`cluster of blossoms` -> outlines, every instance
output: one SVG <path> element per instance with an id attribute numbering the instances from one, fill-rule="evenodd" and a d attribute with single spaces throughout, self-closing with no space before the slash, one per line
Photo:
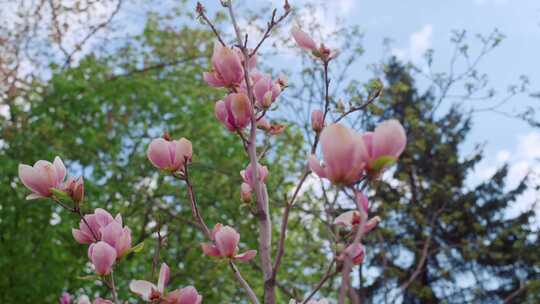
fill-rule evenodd
<path id="1" fill-rule="evenodd" d="M 374 131 L 361 134 L 335 121 L 327 124 L 329 105 L 327 71 L 330 61 L 336 58 L 338 51 L 327 48 L 323 43 L 318 44 L 306 33 L 295 26 L 291 34 L 300 48 L 307 51 L 323 65 L 325 74 L 326 94 L 323 110 L 314 110 L 311 114 L 311 126 L 315 134 L 313 153 L 320 142 L 322 153 L 322 163 L 315 154 L 308 156 L 306 170 L 292 198 L 287 202 L 282 224 L 278 252 L 275 264 L 271 262 L 271 246 L 272 230 L 266 185 L 269 172 L 267 167 L 259 163 L 261 157 L 257 153 L 257 130 L 262 130 L 269 136 L 280 134 L 286 126 L 270 123 L 266 116 L 289 83 L 284 75 L 275 79 L 270 75 L 257 71 L 257 49 L 266 37 L 260 42 L 255 50 L 248 49 L 238 33 L 238 45 L 231 49 L 221 41 L 215 44 L 211 60 L 211 70 L 203 74 L 203 79 L 212 87 L 223 88 L 227 91 L 223 98 L 215 103 L 214 109 L 216 118 L 228 131 L 238 134 L 251 161 L 241 172 L 240 199 L 246 203 L 251 202 L 255 196 L 259 226 L 259 250 L 249 250 L 239 253 L 240 234 L 232 227 L 217 222 L 211 231 L 201 215 L 189 176 L 189 168 L 193 155 L 192 142 L 185 138 L 173 139 L 166 133 L 160 138 L 153 139 L 147 148 L 147 157 L 153 166 L 165 173 L 186 183 L 193 215 L 208 241 L 201 244 L 202 254 L 228 262 L 236 277 L 254 304 L 259 304 L 256 294 L 242 276 L 235 263 L 249 261 L 259 254 L 265 281 L 264 289 L 265 303 L 276 304 L 275 290 L 276 276 L 284 250 L 289 209 L 293 207 L 295 198 L 310 171 L 346 191 L 354 191 L 356 208 L 336 217 L 334 223 L 344 234 L 344 240 L 332 262 L 339 261 L 343 273 L 339 304 L 344 302 L 351 266 L 363 263 L 365 254 L 362 237 L 376 227 L 381 219 L 377 216 L 368 218 L 369 208 L 368 198 L 362 192 L 369 182 L 379 177 L 384 170 L 394 163 L 405 149 L 406 135 L 404 128 L 397 120 L 388 120 L 379 124 Z M 22 164 L 18 167 L 20 180 L 32 192 L 26 199 L 50 198 L 64 208 L 80 216 L 79 228 L 72 228 L 72 235 L 78 243 L 88 245 L 88 257 L 101 281 L 111 288 L 113 300 L 95 299 L 94 304 L 118 303 L 113 274 L 114 268 L 126 255 L 133 252 L 131 230 L 124 224 L 120 213 L 114 217 L 104 209 L 98 208 L 92 213 L 84 215 L 80 207 L 84 200 L 84 183 L 82 178 L 66 178 L 66 169 L 61 159 L 57 156 L 52 163 L 41 160 L 30 166 Z M 162 262 L 157 284 L 144 280 L 132 280 L 129 286 L 130 291 L 146 302 L 166 304 L 202 304 L 202 297 L 192 285 L 170 291 L 166 290 L 170 277 L 170 268 Z M 327 304 L 328 300 L 311 300 L 317 289 L 301 303 L 314 304 Z M 71 294 L 64 293 L 59 300 L 60 304 L 72 304 Z M 92 303 L 87 296 L 83 295 L 77 299 L 76 304 Z M 234 18 L 230 1 L 222 1 L 222 5 L 229 8 L 233 22 Z M 288 15 L 290 8 L 285 0 L 285 14 L 279 21 Z M 196 11 L 204 17 L 204 8 L 199 4 Z M 273 16 L 267 32 L 276 24 Z M 300 303 L 292 299 L 290 304 Z M 249 127 L 249 134 L 244 130 Z"/>

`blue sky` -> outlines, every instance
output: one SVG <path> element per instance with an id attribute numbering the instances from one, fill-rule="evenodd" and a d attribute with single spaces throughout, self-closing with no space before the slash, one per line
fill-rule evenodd
<path id="1" fill-rule="evenodd" d="M 366 79 L 372 75 L 367 66 L 381 59 L 384 50 L 382 41 L 386 38 L 392 39 L 391 52 L 404 60 L 409 60 L 422 67 L 422 53 L 431 48 L 435 51 L 434 70 L 441 72 L 447 71 L 452 53 L 452 45 L 449 41 L 451 30 L 466 29 L 472 36 L 477 33 L 486 35 L 496 28 L 508 38 L 482 61 L 478 68 L 489 75 L 491 85 L 503 94 L 509 84 L 516 83 L 521 74 L 531 77 L 531 91 L 540 92 L 540 0 L 335 0 L 331 1 L 313 0 L 289 0 L 291 4 L 304 19 L 293 20 L 292 24 L 312 19 L 334 29 L 336 16 L 343 19 L 345 26 L 359 25 L 364 33 L 363 45 L 366 51 L 352 71 L 352 77 Z M 466 154 L 477 143 L 485 144 L 486 159 L 480 164 L 471 180 L 471 184 L 488 177 L 504 162 L 511 163 L 510 178 L 513 184 L 528 171 L 540 172 L 540 132 L 519 121 L 488 112 L 476 115 L 473 131 L 463 149 Z M 126 2 L 112 24 L 116 28 L 120 27 L 124 33 L 139 34 L 144 25 L 145 12 L 149 10 L 168 12 L 177 1 L 136 0 Z M 521 94 L 510 101 L 502 110 L 508 111 L 519 110 L 528 105 L 540 106 L 540 101 Z M 271 5 L 281 8 L 284 0 L 237 0 L 242 7 L 258 8 Z M 66 36 L 66 42 L 75 45 L 82 35 L 76 31 L 88 28 L 89 21 L 78 27 L 72 20 L 67 20 L 73 29 L 73 34 Z M 102 2 L 98 6 L 94 16 L 107 16 L 114 8 L 112 3 Z M 522 198 L 517 209 L 523 208 L 536 199 L 540 198 L 539 194 L 531 191 Z M 81 55 L 100 47 L 100 35 L 98 35 L 86 45 Z M 325 3 L 327 7 L 318 9 L 314 14 L 307 14 L 304 5 L 308 3 Z M 211 15 L 219 8 L 219 0 L 201 0 Z M 4 20 L 12 20 L 12 16 L 9 1 L 5 11 L 0 13 Z M 195 8 L 195 0 L 189 0 L 186 8 Z M 32 70 L 33 66 L 28 64 L 27 70 Z M 420 82 L 421 87 L 427 82 Z"/>

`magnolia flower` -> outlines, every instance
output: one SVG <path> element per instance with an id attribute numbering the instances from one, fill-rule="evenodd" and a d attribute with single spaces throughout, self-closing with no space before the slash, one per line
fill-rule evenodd
<path id="1" fill-rule="evenodd" d="M 147 156 L 151 163 L 157 168 L 173 172 L 177 172 L 183 170 L 186 163 L 190 161 L 192 157 L 192 145 L 190 141 L 184 138 L 169 141 L 163 138 L 159 138 L 152 140 L 147 151 Z"/>
<path id="2" fill-rule="evenodd" d="M 97 241 L 101 240 L 101 228 L 106 227 L 110 222 L 116 221 L 122 224 L 122 219 L 120 213 L 114 219 L 111 214 L 105 210 L 97 207 L 93 214 L 88 214 L 84 216 L 84 220 L 81 220 L 79 224 L 79 229 L 72 229 L 72 234 L 77 242 L 84 244 L 90 244 Z"/>
<path id="3" fill-rule="evenodd" d="M 343 261 L 345 261 L 347 257 L 351 258 L 353 265 L 357 265 L 362 264 L 365 256 L 364 247 L 362 244 L 358 243 L 354 244 L 350 244 L 338 257 L 338 260 Z"/>
<path id="4" fill-rule="evenodd" d="M 177 289 L 167 294 L 165 289 L 169 282 L 170 274 L 170 270 L 166 263 L 162 263 L 160 270 L 157 286 L 150 282 L 143 280 L 137 280 L 131 281 L 129 287 L 131 291 L 141 297 L 145 301 L 154 303 L 158 301 L 162 300 L 164 301 L 159 303 L 177 304 L 199 304 L 202 302 L 202 298 L 194 287 L 190 286 L 181 289 Z"/>
<path id="5" fill-rule="evenodd" d="M 216 42 L 211 60 L 213 69 L 211 72 L 205 72 L 203 75 L 204 80 L 211 86 L 216 87 L 231 87 L 238 86 L 242 81 L 244 77 L 244 73 L 241 61 L 237 52 L 229 48 Z"/>
<path id="6" fill-rule="evenodd" d="M 385 121 L 376 127 L 374 132 L 367 132 L 362 135 L 363 140 L 366 146 L 368 153 L 368 169 L 381 169 L 387 164 L 397 159 L 405 149 L 406 141 L 406 134 L 404 129 L 398 121 L 393 119 Z M 374 166 L 381 166 L 381 168 L 374 168 Z"/>
<path id="7" fill-rule="evenodd" d="M 89 297 L 86 295 L 82 295 L 77 299 L 77 303 L 75 304 L 92 304 L 90 301 Z M 103 299 L 102 299 L 98 297 L 93 302 L 93 304 L 113 304 L 113 302 L 109 300 Z"/>
<path id="8" fill-rule="evenodd" d="M 113 265 L 117 257 L 116 250 L 112 246 L 107 243 L 103 241 L 99 241 L 99 242 L 91 244 L 88 250 L 88 255 L 91 262 L 94 265 L 95 271 L 98 275 L 107 275 L 111 273 Z"/>
<path id="9" fill-rule="evenodd" d="M 91 302 L 88 296 L 86 295 L 83 295 L 79 296 L 77 300 L 77 304 L 91 304 Z"/>
<path id="10" fill-rule="evenodd" d="M 240 174 L 246 184 L 248 184 L 251 188 L 255 188 L 254 172 L 250 163 L 246 168 L 246 169 L 241 171 Z M 261 183 L 265 183 L 268 175 L 268 170 L 266 166 L 262 166 L 259 164 L 257 164 L 257 178 Z"/>
<path id="11" fill-rule="evenodd" d="M 71 302 L 71 295 L 69 293 L 65 292 L 63 292 L 61 297 L 59 299 L 59 304 L 70 304 Z"/>
<path id="12" fill-rule="evenodd" d="M 62 189 L 62 182 L 64 181 L 66 174 L 66 169 L 61 159 L 57 155 L 52 163 L 44 160 L 40 160 L 35 163 L 33 167 L 25 164 L 19 164 L 19 177 L 23 183 L 32 193 L 25 198 L 28 200 L 40 198 L 52 196 L 51 188 Z"/>
<path id="13" fill-rule="evenodd" d="M 251 122 L 252 110 L 251 104 L 247 96 L 242 93 L 231 93 L 223 100 L 219 100 L 215 105 L 215 115 L 224 125 L 229 131 L 234 132 L 238 131 L 246 127 Z"/>
<path id="14" fill-rule="evenodd" d="M 281 92 L 281 88 L 278 83 L 274 83 L 269 75 L 263 74 L 255 83 L 254 81 L 253 90 L 254 96 L 256 100 L 258 105 L 264 108 L 269 108 Z"/>
<path id="15" fill-rule="evenodd" d="M 100 229 L 101 240 L 107 243 L 111 246 L 116 250 L 116 258 L 119 259 L 131 248 L 131 230 L 127 227 L 122 227 L 122 219 L 120 215 L 118 215 L 116 220 L 111 221 L 110 223 Z"/>
<path id="16" fill-rule="evenodd" d="M 291 33 L 294 39 L 300 48 L 310 51 L 314 51 L 317 47 L 315 41 L 306 33 L 299 28 L 294 26 L 291 32 Z"/>
<path id="17" fill-rule="evenodd" d="M 63 187 L 63 191 L 67 193 L 72 199 L 73 201 L 77 203 L 81 203 L 84 199 L 84 181 L 82 176 L 75 180 L 74 178 L 70 177 L 68 178 Z"/>
<path id="18" fill-rule="evenodd" d="M 175 304 L 198 304 L 202 303 L 202 296 L 198 294 L 197 290 L 193 286 L 188 286 L 188 287 L 177 289 L 169 293 L 166 298 L 166 303 Z"/>
<path id="19" fill-rule="evenodd" d="M 320 110 L 313 110 L 311 114 L 311 122 L 312 128 L 314 131 L 318 133 L 318 132 L 322 131 L 325 125 L 324 118 L 324 112 Z"/>
<path id="20" fill-rule="evenodd" d="M 311 168 L 319 177 L 328 179 L 335 184 L 349 185 L 358 181 L 362 175 L 368 156 L 364 142 L 359 134 L 344 126 L 336 123 L 324 128 L 320 136 L 320 140 L 324 162 L 322 166 L 314 154 L 309 159 L 309 164 Z"/>
<path id="21" fill-rule="evenodd" d="M 247 203 L 251 201 L 252 197 L 252 189 L 250 185 L 246 183 L 242 183 L 241 186 L 241 201 L 245 203 Z"/>
<path id="22" fill-rule="evenodd" d="M 341 214 L 335 219 L 334 224 L 346 227 L 347 228 L 352 228 L 357 227 L 361 222 L 361 218 L 359 210 L 352 210 Z M 376 216 L 367 221 L 364 227 L 364 233 L 367 233 L 377 226 L 380 221 L 380 217 Z M 356 199 L 360 204 L 363 208 L 367 215 L 368 209 L 368 200 L 366 196 L 359 192 L 356 195 Z"/>
<path id="23" fill-rule="evenodd" d="M 264 117 L 258 119 L 256 123 L 257 128 L 261 129 L 265 131 L 269 131 L 272 127 L 271 123 Z"/>
<path id="24" fill-rule="evenodd" d="M 212 239 L 214 243 L 212 244 L 203 243 L 201 246 L 204 253 L 208 256 L 226 258 L 237 260 L 244 262 L 251 260 L 257 254 L 257 250 L 249 250 L 241 254 L 238 254 L 238 244 L 241 236 L 232 228 L 218 223 L 215 226 L 212 232 Z"/>

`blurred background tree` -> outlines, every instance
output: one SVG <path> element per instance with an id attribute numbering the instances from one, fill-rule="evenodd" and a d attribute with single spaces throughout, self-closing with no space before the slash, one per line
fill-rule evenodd
<path id="1" fill-rule="evenodd" d="M 24 201 L 26 192 L 17 177 L 17 165 L 60 155 L 73 175 L 83 175 L 86 182 L 86 212 L 98 207 L 121 213 L 133 233 L 134 244 L 144 242 L 144 251 L 130 256 L 120 266 L 118 275 L 121 297 L 128 299 L 127 285 L 132 278 L 155 279 L 158 232 L 165 240 L 158 259 L 171 265 L 173 286 L 195 285 L 202 291 L 206 303 L 242 303 L 243 294 L 226 265 L 202 256 L 199 245 L 203 238 L 193 223 L 184 185 L 161 175 L 147 162 L 145 153 L 148 142 L 168 131 L 174 138 L 185 137 L 193 141 L 194 152 L 193 177 L 196 191 L 208 225 L 221 221 L 246 232 L 257 230 L 249 205 L 242 205 L 239 199 L 240 171 L 248 164 L 239 141 L 224 130 L 213 116 L 214 101 L 222 98 L 222 92 L 209 89 L 200 76 L 207 69 L 213 43 L 212 33 L 195 24 L 191 6 L 183 2 L 175 5 L 165 14 L 149 13 L 143 33 L 120 39 L 109 23 L 125 8 L 123 1 L 78 1 L 78 8 L 64 1 L 41 1 L 15 8 L 23 17 L 19 28 L 0 27 L 1 106 L 9 111 L 0 117 L 0 244 L 0 272 L 1 303 L 55 302 L 64 289 L 74 294 L 107 295 L 106 288 L 80 278 L 92 273 L 84 247 L 73 240 L 70 229 L 79 224 L 75 217 L 47 201 Z M 384 218 L 379 228 L 367 238 L 368 255 L 354 282 L 355 292 L 367 303 L 445 303 L 481 302 L 536 303 L 540 295 L 538 232 L 531 229 L 532 210 L 510 219 L 504 211 L 531 185 L 525 178 L 515 189 L 505 190 L 507 167 L 502 167 L 494 176 L 472 188 L 465 181 L 483 156 L 480 148 L 470 155 L 463 155 L 460 148 L 474 124 L 474 115 L 458 105 L 436 108 L 446 100 L 445 84 L 470 81 L 473 90 L 482 88 L 483 78 L 468 77 L 451 81 L 451 75 L 439 75 L 424 94 L 414 81 L 419 72 L 412 66 L 386 58 L 375 73 L 385 87 L 381 98 L 346 122 L 362 130 L 371 129 L 380 120 L 395 117 L 404 123 L 410 142 L 400 164 L 387 173 L 371 195 L 371 212 Z M 347 198 L 311 177 L 291 220 L 283 269 L 278 273 L 280 304 L 309 292 L 326 269 L 333 247 L 333 218 L 350 206 Z M 276 236 L 285 195 L 292 189 L 308 152 L 303 144 L 310 141 L 309 114 L 321 102 L 320 72 L 305 55 L 299 69 L 300 77 L 291 77 L 291 87 L 283 94 L 276 117 L 288 124 L 287 132 L 269 139 L 271 149 L 263 163 L 271 164 L 270 188 Z M 365 91 L 373 92 L 375 82 L 367 83 L 344 76 L 362 54 L 361 32 L 356 28 L 338 29 L 332 34 L 341 41 L 342 54 L 333 65 L 333 103 L 338 109 L 363 103 Z M 253 286 L 261 287 L 261 275 L 256 263 L 240 266 L 244 275 Z M 105 34 L 95 53 L 85 52 L 90 36 Z M 242 233 L 242 247 L 257 248 L 256 233 Z M 333 299 L 340 279 L 334 278 L 320 295 Z M 107 11 L 92 26 L 82 26 L 101 9 Z M 273 41 L 274 45 L 289 45 L 287 33 L 278 32 L 281 38 Z M 71 30 L 80 31 L 75 42 L 65 38 Z M 219 24 L 224 18 L 218 11 L 214 19 Z M 465 42 L 455 39 L 457 49 Z M 519 86 L 509 97 L 521 92 Z"/>

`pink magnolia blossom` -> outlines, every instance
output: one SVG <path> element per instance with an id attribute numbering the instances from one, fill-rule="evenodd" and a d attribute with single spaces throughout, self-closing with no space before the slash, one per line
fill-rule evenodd
<path id="1" fill-rule="evenodd" d="M 251 201 L 252 199 L 252 189 L 250 185 L 246 183 L 242 183 L 241 186 L 241 201 L 245 203 L 247 203 Z"/>
<path id="2" fill-rule="evenodd" d="M 59 299 L 59 304 L 70 304 L 71 302 L 71 295 L 69 293 L 65 292 L 63 292 L 61 297 Z"/>
<path id="3" fill-rule="evenodd" d="M 109 300 L 104 299 L 97 297 L 92 303 L 90 300 L 88 296 L 86 295 L 81 295 L 77 300 L 76 304 L 113 304 L 113 302 Z"/>
<path id="4" fill-rule="evenodd" d="M 165 302 L 169 304 L 198 304 L 202 303 L 202 296 L 198 294 L 197 290 L 193 286 L 188 286 L 183 288 L 174 290 L 167 295 Z"/>
<path id="5" fill-rule="evenodd" d="M 361 218 L 360 214 L 358 210 L 352 210 L 343 213 L 335 218 L 334 224 L 346 227 L 347 228 L 354 228 L 359 226 L 361 222 Z M 364 233 L 367 233 L 376 227 L 380 221 L 380 217 L 376 216 L 374 218 L 368 219 L 364 227 Z M 368 209 L 368 201 L 367 197 L 360 192 L 356 194 L 356 199 L 362 206 L 367 215 Z"/>
<path id="6" fill-rule="evenodd" d="M 170 270 L 166 263 L 162 263 L 160 270 L 158 281 L 156 285 L 150 282 L 143 280 L 137 280 L 131 281 L 129 287 L 131 291 L 141 297 L 145 301 L 154 303 L 158 303 L 177 304 L 200 304 L 202 301 L 202 296 L 200 296 L 195 288 L 191 286 L 175 290 L 167 294 L 166 287 L 168 285 L 170 277 Z"/>
<path id="7" fill-rule="evenodd" d="M 229 48 L 218 43 L 215 43 L 211 61 L 213 70 L 210 72 L 205 72 L 203 75 L 204 80 L 211 86 L 216 87 L 231 87 L 238 86 L 242 81 L 244 77 L 244 72 L 240 58 L 237 52 Z"/>
<path id="8" fill-rule="evenodd" d="M 168 284 L 170 276 L 170 270 L 167 264 L 162 263 L 160 270 L 157 286 L 150 282 L 143 280 L 135 280 L 130 283 L 129 287 L 132 292 L 138 295 L 145 301 L 155 301 L 161 299 L 165 294 L 165 288 Z"/>
<path id="9" fill-rule="evenodd" d="M 229 131 L 234 132 L 238 131 L 246 127 L 251 121 L 251 116 L 253 115 L 251 103 L 246 95 L 242 93 L 231 93 L 223 100 L 218 101 L 215 105 L 215 115 Z"/>
<path id="10" fill-rule="evenodd" d="M 263 118 L 258 119 L 256 125 L 258 126 L 256 127 L 265 131 L 270 131 L 272 127 L 271 123 L 265 117 L 261 117 Z"/>
<path id="11" fill-rule="evenodd" d="M 321 133 L 320 140 L 324 163 L 322 167 L 315 155 L 312 155 L 309 159 L 309 164 L 311 168 L 319 177 L 328 179 L 335 184 L 349 185 L 358 181 L 362 176 L 366 163 L 368 157 L 367 150 L 361 136 L 354 131 L 338 123 L 325 127 Z"/>
<path id="12" fill-rule="evenodd" d="M 99 241 L 99 242 L 91 244 L 88 250 L 88 255 L 91 262 L 94 266 L 96 274 L 101 275 L 107 275 L 111 273 L 113 265 L 117 257 L 116 250 L 112 246 L 107 243 L 103 241 Z"/>
<path id="13" fill-rule="evenodd" d="M 264 108 L 269 108 L 275 100 L 281 93 L 281 86 L 277 82 L 273 82 L 270 75 L 264 74 L 255 82 L 254 81 L 253 90 L 254 96 L 258 105 Z"/>
<path id="14" fill-rule="evenodd" d="M 315 132 L 319 132 L 322 131 L 325 125 L 324 118 L 324 112 L 320 110 L 313 110 L 311 114 L 311 124 L 312 128 Z"/>
<path id="15" fill-rule="evenodd" d="M 364 248 L 363 244 L 358 243 L 356 244 L 352 244 L 347 247 L 338 257 L 338 260 L 345 261 L 347 257 L 347 256 L 352 259 L 353 266 L 354 265 L 358 265 L 363 263 L 365 255 Z"/>
<path id="16" fill-rule="evenodd" d="M 367 167 L 371 169 L 374 163 L 381 157 L 388 157 L 393 159 L 397 159 L 405 149 L 406 141 L 406 133 L 399 121 L 392 119 L 383 122 L 375 128 L 374 132 L 367 132 L 362 135 L 363 140 L 367 148 L 369 162 Z"/>
<path id="17" fill-rule="evenodd" d="M 254 174 L 251 163 L 246 168 L 246 169 L 241 171 L 240 174 L 243 179 L 243 181 L 247 184 L 253 189 L 255 188 L 255 181 L 253 177 Z M 268 168 L 259 164 L 257 164 L 257 176 L 258 180 L 262 183 L 265 183 L 268 176 Z"/>
<path id="18" fill-rule="evenodd" d="M 169 141 L 163 138 L 159 138 L 152 140 L 147 151 L 147 156 L 151 163 L 157 168 L 172 172 L 177 172 L 183 170 L 186 163 L 190 161 L 192 157 L 192 145 L 190 141 L 184 138 Z"/>
<path id="19" fill-rule="evenodd" d="M 23 183 L 32 193 L 25 198 L 28 200 L 52 196 L 51 188 L 62 190 L 62 183 L 66 176 L 66 169 L 61 159 L 57 155 L 52 164 L 48 161 L 40 160 L 35 163 L 33 167 L 25 164 L 19 164 L 19 177 Z"/>
<path id="20" fill-rule="evenodd" d="M 81 203 L 84 199 L 84 181 L 82 176 L 76 180 L 70 176 L 64 184 L 63 189 L 63 191 L 67 193 L 73 200 L 73 201 L 77 203 Z"/>
<path id="21" fill-rule="evenodd" d="M 72 229 L 72 233 L 76 241 L 82 244 L 90 244 L 97 241 L 101 240 L 101 228 L 106 227 L 110 222 L 116 221 L 122 224 L 122 220 L 121 215 L 118 214 L 114 219 L 111 214 L 105 210 L 97 207 L 93 214 L 88 214 L 84 216 L 84 220 L 81 220 L 79 224 L 79 229 Z"/>
<path id="22" fill-rule="evenodd" d="M 100 229 L 101 236 L 101 240 L 107 243 L 113 247 L 116 251 L 116 258 L 119 259 L 131 248 L 131 230 L 127 226 L 122 228 L 122 223 L 121 216 L 117 216 L 118 219 L 112 221 L 108 224 Z"/>
<path id="23" fill-rule="evenodd" d="M 219 223 L 215 225 L 215 226 L 212 232 L 212 240 L 215 242 L 212 244 L 207 244 L 205 243 L 201 245 L 204 253 L 209 256 L 216 257 L 227 258 L 241 261 L 246 262 L 252 259 L 257 254 L 257 250 L 249 250 L 241 254 L 238 254 L 238 247 L 240 236 L 234 229 L 228 226 L 223 226 Z"/>
<path id="24" fill-rule="evenodd" d="M 306 33 L 299 28 L 294 26 L 291 32 L 291 33 L 294 39 L 300 48 L 310 51 L 314 51 L 317 47 L 315 41 Z"/>

